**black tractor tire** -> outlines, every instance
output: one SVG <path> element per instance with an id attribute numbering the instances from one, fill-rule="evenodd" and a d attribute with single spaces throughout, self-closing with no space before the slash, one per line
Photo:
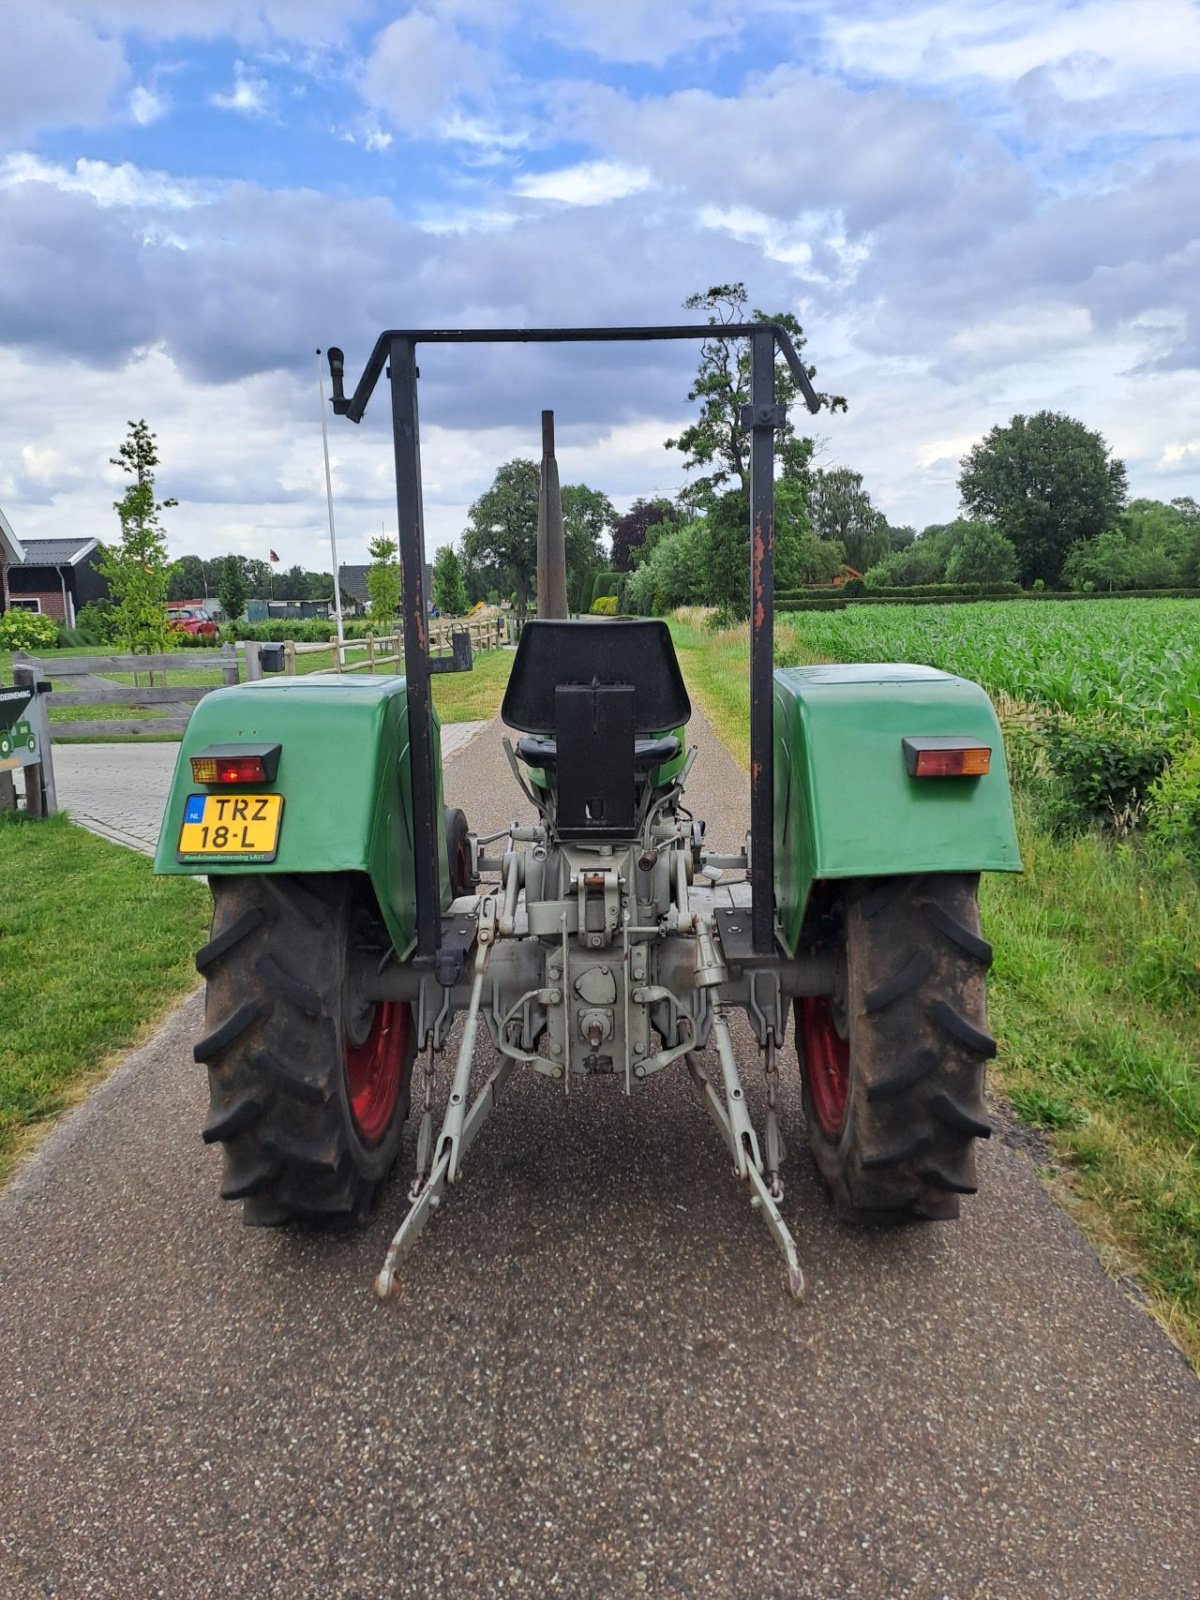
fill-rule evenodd
<path id="1" fill-rule="evenodd" d="M 984 1063 L 996 1053 L 987 1028 L 985 982 L 993 951 L 980 934 L 977 900 L 978 875 L 934 874 L 848 881 L 830 893 L 824 920 L 828 945 L 842 944 L 847 987 L 843 996 L 795 1001 L 795 1016 L 805 1112 L 813 1157 L 837 1212 L 847 1219 L 884 1222 L 957 1218 L 962 1195 L 976 1192 L 975 1140 L 992 1132 L 983 1100 Z"/>
<path id="2" fill-rule="evenodd" d="M 252 1226 L 277 1226 L 294 1220 L 317 1226 L 345 1226 L 363 1223 L 395 1163 L 410 1099 L 415 1039 L 410 1007 L 398 1001 L 354 1008 L 345 988 L 348 958 L 352 949 L 381 959 L 391 945 L 366 878 L 356 874 L 214 876 L 212 937 L 196 956 L 196 968 L 206 980 L 205 1034 L 194 1049 L 195 1060 L 208 1068 L 211 1107 L 201 1137 L 224 1145 L 223 1199 L 244 1201 L 243 1221 Z"/>
<path id="3" fill-rule="evenodd" d="M 474 887 L 471 866 L 471 857 L 468 836 L 469 829 L 465 813 L 459 808 L 444 807 L 444 820 L 451 891 L 455 898 L 471 894 Z"/>

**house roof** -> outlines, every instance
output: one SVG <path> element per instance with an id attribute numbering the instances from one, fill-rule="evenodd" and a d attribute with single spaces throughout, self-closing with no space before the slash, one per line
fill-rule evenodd
<path id="1" fill-rule="evenodd" d="M 368 603 L 367 575 L 370 571 L 372 564 L 340 564 L 338 571 L 339 586 L 342 592 L 351 595 L 358 604 Z M 425 591 L 427 602 L 432 592 L 432 565 L 427 561 L 424 565 Z"/>
<path id="2" fill-rule="evenodd" d="M 76 565 L 98 546 L 97 538 L 87 536 L 46 539 L 25 540 L 22 565 L 59 567 Z"/>
<path id="3" fill-rule="evenodd" d="M 13 563 L 21 563 L 24 559 L 24 549 L 16 537 L 2 509 L 0 509 L 0 542 L 3 546 L 7 560 Z"/>
<path id="4" fill-rule="evenodd" d="M 366 579 L 371 565 L 358 565 L 340 564 L 338 574 L 339 587 L 343 592 L 350 595 L 360 604 L 366 603 L 369 598 Z"/>

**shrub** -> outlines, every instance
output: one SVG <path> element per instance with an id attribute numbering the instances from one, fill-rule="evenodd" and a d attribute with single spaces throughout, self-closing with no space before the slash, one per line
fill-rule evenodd
<path id="1" fill-rule="evenodd" d="M 39 651 L 55 647 L 58 637 L 59 625 L 53 618 L 36 613 L 19 609 L 11 609 L 0 616 L 0 648 L 19 651 Z"/>
<path id="2" fill-rule="evenodd" d="M 116 642 L 118 635 L 118 621 L 115 607 L 109 599 L 99 599 L 85 605 L 78 610 L 76 621 L 77 631 L 88 636 L 85 643 L 107 644 Z"/>
<path id="3" fill-rule="evenodd" d="M 600 616 L 614 617 L 617 615 L 618 597 L 615 593 L 610 595 L 601 595 L 594 600 L 590 609 L 590 614 Z"/>
<path id="4" fill-rule="evenodd" d="M 1051 772 L 1050 821 L 1055 828 L 1079 827 L 1098 821 L 1126 832 L 1138 826 L 1144 818 L 1152 788 L 1168 764 L 1171 752 L 1169 735 L 1165 727 L 1119 722 L 1108 717 L 1059 714 L 1045 718 L 1040 734 Z"/>
<path id="5" fill-rule="evenodd" d="M 1169 764 L 1152 782 L 1148 795 L 1151 833 L 1170 848 L 1176 849 L 1195 866 L 1200 867 L 1200 737 L 1192 736 L 1174 751 Z"/>
<path id="6" fill-rule="evenodd" d="M 282 642 L 290 639 L 302 642 L 326 642 L 336 637 L 336 622 L 323 619 L 279 619 L 257 622 L 249 622 L 244 619 L 223 625 L 221 635 L 224 640 L 253 640 L 259 642 Z M 348 626 L 345 630 L 348 636 L 351 630 Z"/>

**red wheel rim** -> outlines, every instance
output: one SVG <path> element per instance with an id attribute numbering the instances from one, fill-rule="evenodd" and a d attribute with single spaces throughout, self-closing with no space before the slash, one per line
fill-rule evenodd
<path id="1" fill-rule="evenodd" d="M 387 1001 L 376 1005 L 369 1032 L 361 1045 L 345 1045 L 345 1074 L 352 1117 L 361 1139 L 367 1144 L 379 1143 L 388 1130 L 401 1092 L 407 1058 L 411 1019 L 407 1002 Z"/>
<path id="2" fill-rule="evenodd" d="M 841 1130 L 845 1121 L 849 1091 L 850 1073 L 849 1043 L 837 1031 L 829 999 L 824 996 L 801 999 L 798 1003 L 802 1059 L 813 1110 L 821 1131 L 828 1137 L 835 1137 Z"/>

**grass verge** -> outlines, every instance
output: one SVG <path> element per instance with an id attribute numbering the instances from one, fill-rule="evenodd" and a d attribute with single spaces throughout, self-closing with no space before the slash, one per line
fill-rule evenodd
<path id="1" fill-rule="evenodd" d="M 1200 1368 L 1200 885 L 1194 873 L 1145 842 L 1113 842 L 1097 833 L 1057 838 L 1042 824 L 1035 794 L 1017 791 L 1016 814 L 1026 873 L 985 875 L 981 887 L 981 918 L 997 953 L 989 987 L 990 1016 L 1000 1045 L 992 1079 L 1024 1122 L 1043 1131 L 1051 1161 L 1045 1174 L 1055 1193 L 1096 1245 L 1110 1272 L 1136 1280 L 1160 1324 Z M 696 619 L 671 622 L 688 690 L 736 759 L 747 767 L 749 734 L 748 629 L 709 633 Z M 805 653 L 789 638 L 789 660 Z"/>
<path id="2" fill-rule="evenodd" d="M 437 674 L 432 681 L 434 704 L 443 723 L 491 719 L 498 711 L 511 668 L 514 652 L 498 649 L 476 654 L 471 674 Z M 154 709 L 115 704 L 90 707 L 51 707 L 49 714 L 58 739 L 74 742 L 178 742 L 179 734 L 155 732 L 154 723 L 168 713 Z M 169 682 L 183 687 L 220 687 L 223 676 L 208 652 L 196 651 L 197 669 L 169 674 Z M 136 718 L 146 721 L 146 734 L 72 736 L 70 723 Z M 333 670 L 333 651 L 323 650 L 302 652 L 295 657 L 298 676 Z M 54 658 L 100 654 L 98 649 L 73 648 L 42 653 L 52 672 Z M 0 651 L 0 682 L 11 681 L 11 656 Z M 353 648 L 346 657 L 348 663 L 366 659 L 366 648 Z M 111 674 L 111 681 L 132 684 L 133 674 Z"/>
<path id="3" fill-rule="evenodd" d="M 490 719 L 498 713 L 514 658 L 514 652 L 502 649 L 475 655 L 471 673 L 439 674 L 432 679 L 434 705 L 443 724 Z"/>
<path id="4" fill-rule="evenodd" d="M 0 812 L 0 969 L 5 974 L 0 990 L 0 1181 L 55 1115 L 80 1098 L 103 1071 L 113 1053 L 132 1045 L 197 983 L 192 956 L 207 935 L 210 905 L 207 889 L 191 879 L 153 877 L 150 860 L 105 842 L 59 816 L 40 822 Z"/>

